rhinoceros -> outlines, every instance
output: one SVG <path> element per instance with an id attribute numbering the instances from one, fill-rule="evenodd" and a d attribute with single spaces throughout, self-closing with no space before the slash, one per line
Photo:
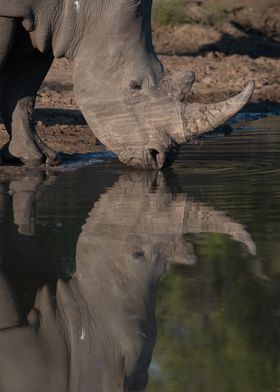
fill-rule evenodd
<path id="1" fill-rule="evenodd" d="M 76 270 L 70 279 L 46 282 L 35 293 L 35 300 L 27 312 L 27 320 L 23 324 L 20 316 L 15 295 L 7 277 L 10 260 L 9 256 L 22 241 L 25 246 L 17 254 L 21 276 L 27 272 L 22 263 L 27 252 L 37 261 L 33 266 L 41 274 L 40 262 L 47 262 L 46 255 L 33 231 L 28 231 L 28 218 L 17 213 L 14 217 L 18 230 L 12 221 L 11 210 L 18 211 L 22 198 L 31 200 L 30 193 L 35 200 L 36 187 L 40 185 L 38 177 L 25 179 L 11 183 L 12 197 L 4 190 L 3 199 L 14 198 L 5 202 L 5 210 L 0 212 L 0 253 L 2 257 L 2 272 L 0 268 L 0 392 L 65 392 L 80 392 L 93 391 L 104 392 L 144 390 L 148 380 L 148 370 L 156 338 L 155 300 L 157 286 L 162 275 L 173 263 L 191 268 L 197 261 L 191 241 L 183 239 L 182 234 L 205 232 L 224 233 L 243 243 L 251 253 L 255 253 L 255 245 L 249 234 L 241 224 L 235 222 L 224 213 L 206 205 L 194 201 L 185 194 L 176 192 L 173 185 L 159 173 L 130 173 L 119 177 L 115 184 L 104 193 L 94 205 L 78 238 L 76 250 Z M 34 217 L 32 203 L 28 202 L 27 212 Z M 33 244 L 26 242 L 26 235 L 33 236 Z M 11 280 L 16 272 L 15 268 L 9 272 Z M 3 216 L 8 214 L 10 218 L 8 225 Z M 35 279 L 33 274 L 28 290 Z M 19 287 L 23 284 L 18 277 Z"/>
<path id="2" fill-rule="evenodd" d="M 89 126 L 102 143 L 109 149 L 116 153 L 121 161 L 128 165 L 140 168 L 160 169 L 171 164 L 177 156 L 179 146 L 221 125 L 242 109 L 250 98 L 255 84 L 251 80 L 240 94 L 224 102 L 207 104 L 186 104 L 186 97 L 195 79 L 194 73 L 190 71 L 173 74 L 164 69 L 154 51 L 151 32 L 151 12 L 152 0 L 105 0 L 0 0 L 0 107 L 11 141 L 2 151 L 2 161 L 12 159 L 11 155 L 18 158 L 24 163 L 30 165 L 39 165 L 46 158 L 49 163 L 57 162 L 59 156 L 56 152 L 46 146 L 36 133 L 33 121 L 33 114 L 36 94 L 54 58 L 65 57 L 74 63 L 74 91 L 77 102 Z"/>

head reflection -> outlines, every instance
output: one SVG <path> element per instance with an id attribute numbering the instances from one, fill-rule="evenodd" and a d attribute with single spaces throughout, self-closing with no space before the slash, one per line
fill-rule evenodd
<path id="1" fill-rule="evenodd" d="M 254 244 L 243 226 L 233 221 L 222 212 L 192 200 L 185 194 L 178 192 L 178 185 L 173 175 L 169 178 L 160 173 L 130 172 L 119 177 L 118 181 L 95 203 L 78 238 L 76 254 L 76 271 L 68 281 L 58 279 L 55 284 L 45 284 L 36 292 L 35 301 L 25 323 L 21 319 L 15 294 L 3 267 L 0 271 L 0 391 L 37 391 L 135 391 L 144 390 L 148 381 L 148 371 L 156 338 L 155 301 L 157 285 L 164 272 L 173 264 L 190 266 L 197 262 L 192 243 L 182 238 L 185 233 L 224 233 L 245 244 L 251 253 L 255 252 Z M 37 254 L 29 256 L 36 258 L 42 249 L 34 232 L 34 202 L 37 190 L 42 187 L 42 180 L 35 176 L 9 184 L 2 185 L 0 197 L 0 223 L 6 225 L 3 209 L 9 207 L 13 213 L 15 230 L 10 230 L 10 237 L 16 242 L 30 236 L 32 241 L 31 250 Z M 9 248 L 5 252 L 5 264 L 9 263 Z M 0 242 L 1 248 L 6 247 Z"/>

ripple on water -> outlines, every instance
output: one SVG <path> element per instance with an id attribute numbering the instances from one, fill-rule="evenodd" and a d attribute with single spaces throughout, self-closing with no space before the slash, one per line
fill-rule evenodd
<path id="1" fill-rule="evenodd" d="M 247 121 L 243 113 L 233 124 L 233 132 L 225 137 L 223 134 L 216 134 L 209 138 L 199 140 L 192 144 L 187 145 L 182 147 L 179 159 L 174 165 L 176 172 L 186 175 L 225 175 L 229 178 L 233 176 L 244 176 L 247 178 L 258 175 L 260 176 L 269 174 L 278 176 L 280 171 L 279 163 L 280 159 L 280 117 L 273 115 L 259 118 L 255 114 L 254 121 Z"/>
<path id="2" fill-rule="evenodd" d="M 250 118 L 250 122 L 240 115 L 233 123 L 234 131 L 225 137 L 216 136 L 195 144 L 185 146 L 173 170 L 164 173 L 132 171 L 114 161 L 91 165 L 81 164 L 60 172 L 42 173 L 42 182 L 29 178 L 1 185 L 0 201 L 1 245 L 7 248 L 0 255 L 1 268 L 7 263 L 9 252 L 18 262 L 18 269 L 30 286 L 26 292 L 19 274 L 18 295 L 27 315 L 34 304 L 36 289 L 33 268 L 39 271 L 41 288 L 52 270 L 60 277 L 71 281 L 74 271 L 83 273 L 85 282 L 92 283 L 72 302 L 71 297 L 79 292 L 79 284 L 73 284 L 74 291 L 71 295 L 64 293 L 68 317 L 61 330 L 70 325 L 69 342 L 77 336 L 87 339 L 93 337 L 86 346 L 93 350 L 93 361 L 79 359 L 70 371 L 77 372 L 77 379 L 93 385 L 91 390 L 98 389 L 94 382 L 91 364 L 96 363 L 99 373 L 112 369 L 113 357 L 120 359 L 120 381 L 123 376 L 123 355 L 107 355 L 113 343 L 113 353 L 119 346 L 114 339 L 108 339 L 108 332 L 117 327 L 112 336 L 119 337 L 120 330 L 126 344 L 134 342 L 128 356 L 135 354 L 149 332 L 155 333 L 148 323 L 155 318 L 146 316 L 149 294 L 155 299 L 154 286 L 149 271 L 163 272 L 170 265 L 159 286 L 156 304 L 158 333 L 147 392 L 234 391 L 275 392 L 280 386 L 279 302 L 280 282 L 280 204 L 279 159 L 280 145 L 279 116 Z M 46 300 L 45 293 L 37 297 L 39 306 L 46 306 L 47 311 L 42 314 L 42 326 L 55 325 L 46 332 L 55 330 L 57 308 L 54 299 Z M 83 317 L 94 333 L 84 335 L 83 328 L 75 330 L 71 324 Z M 43 363 L 43 372 L 52 381 L 51 373 L 46 365 L 55 363 L 59 369 L 69 369 L 59 365 L 59 356 Z M 11 374 L 17 374 L 20 368 L 6 358 L 8 350 L 4 350 L 3 361 Z M 51 344 L 57 345 L 59 333 L 44 346 L 39 335 L 39 348 L 47 347 L 46 355 L 52 356 Z M 99 318 L 95 315 L 111 309 L 106 326 L 106 317 Z M 76 306 L 88 292 L 90 296 L 80 309 Z M 15 246 L 9 246 L 5 239 L 15 235 Z M 100 305 L 101 311 L 90 313 L 93 305 Z M 78 342 L 73 351 L 81 358 Z M 2 331 L 5 342 L 10 331 Z M 13 349 L 16 335 L 10 335 Z M 132 312 L 127 319 L 123 318 L 125 312 Z M 44 322 L 50 314 L 50 324 Z M 107 268 L 111 271 L 105 280 Z M 110 383 L 118 378 L 110 377 Z M 76 264 L 77 251 L 80 258 Z M 84 366 L 87 361 L 91 367 Z M 73 304 L 73 313 L 69 313 Z"/>

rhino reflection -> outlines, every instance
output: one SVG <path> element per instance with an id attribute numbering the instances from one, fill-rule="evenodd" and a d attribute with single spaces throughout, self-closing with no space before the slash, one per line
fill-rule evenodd
<path id="1" fill-rule="evenodd" d="M 119 178 L 118 182 L 100 198 L 91 211 L 78 239 L 76 258 L 76 272 L 69 281 L 58 280 L 55 288 L 46 284 L 37 292 L 35 304 L 28 316 L 28 324 L 19 326 L 19 318 L 13 293 L 4 275 L 0 276 L 0 369 L 0 391 L 11 391 L 129 391 L 144 390 L 148 379 L 147 373 L 156 337 L 155 296 L 158 282 L 165 270 L 173 263 L 192 265 L 196 260 L 192 244 L 181 237 L 185 233 L 213 232 L 224 233 L 245 244 L 251 253 L 255 252 L 254 244 L 242 225 L 234 222 L 223 213 L 191 200 L 184 194 L 174 193 L 174 189 L 161 173 L 130 173 Z M 29 234 L 26 215 L 17 213 L 19 198 L 13 197 L 15 219 L 21 233 Z M 26 210 L 32 215 L 31 202 L 25 202 Z"/>

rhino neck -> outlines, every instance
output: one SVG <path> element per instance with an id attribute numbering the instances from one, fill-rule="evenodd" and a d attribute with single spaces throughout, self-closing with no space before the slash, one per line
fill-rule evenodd
<path id="1" fill-rule="evenodd" d="M 88 1 L 76 0 L 75 3 L 80 2 L 80 12 L 73 11 L 73 3 L 67 11 L 67 4 L 71 0 L 65 0 L 63 19 L 65 23 L 66 32 L 69 34 L 68 42 L 71 35 L 68 21 L 70 16 L 67 17 L 67 12 L 71 14 L 74 25 L 73 29 L 78 38 L 79 44 L 76 43 L 76 48 L 72 57 L 73 60 L 78 60 L 78 67 L 91 67 L 91 71 L 95 74 L 97 79 L 108 70 L 117 74 L 120 65 L 123 73 L 123 67 L 126 63 L 131 64 L 134 59 L 144 58 L 145 65 L 147 60 L 142 54 L 152 55 L 156 58 L 152 43 L 151 26 L 151 2 L 146 0 L 125 0 L 118 2 L 110 0 L 102 2 L 96 1 Z M 61 23 L 61 31 L 65 27 Z M 64 38 L 63 32 L 60 36 Z"/>
<path id="2" fill-rule="evenodd" d="M 124 42 L 125 46 L 126 37 L 131 37 L 140 32 L 144 32 L 146 39 L 146 43 L 148 51 L 153 51 L 151 36 L 151 0 L 127 0 L 120 2 L 109 0 L 104 1 L 88 0 L 64 0 L 59 5 L 61 15 L 58 19 L 53 34 L 53 50 L 55 58 L 64 57 L 64 56 L 73 61 L 78 54 L 79 47 L 86 37 L 92 53 L 96 53 L 102 47 L 107 46 L 112 39 L 116 41 Z"/>
<path id="3" fill-rule="evenodd" d="M 109 330 L 108 325 L 104 324 L 102 312 L 100 314 L 98 307 L 91 306 L 89 301 L 86 300 L 74 276 L 69 282 L 58 281 L 56 297 L 59 318 L 63 324 L 63 328 L 67 342 L 69 370 L 68 379 L 68 391 L 86 391 L 92 388 L 101 392 L 112 391 L 112 392 L 122 390 L 115 387 L 122 383 L 123 368 L 124 362 L 122 352 L 116 339 L 111 345 L 112 337 L 108 332 Z M 96 303 L 96 298 L 91 298 L 91 302 Z M 112 388 L 109 387 L 110 383 L 112 383 Z"/>

